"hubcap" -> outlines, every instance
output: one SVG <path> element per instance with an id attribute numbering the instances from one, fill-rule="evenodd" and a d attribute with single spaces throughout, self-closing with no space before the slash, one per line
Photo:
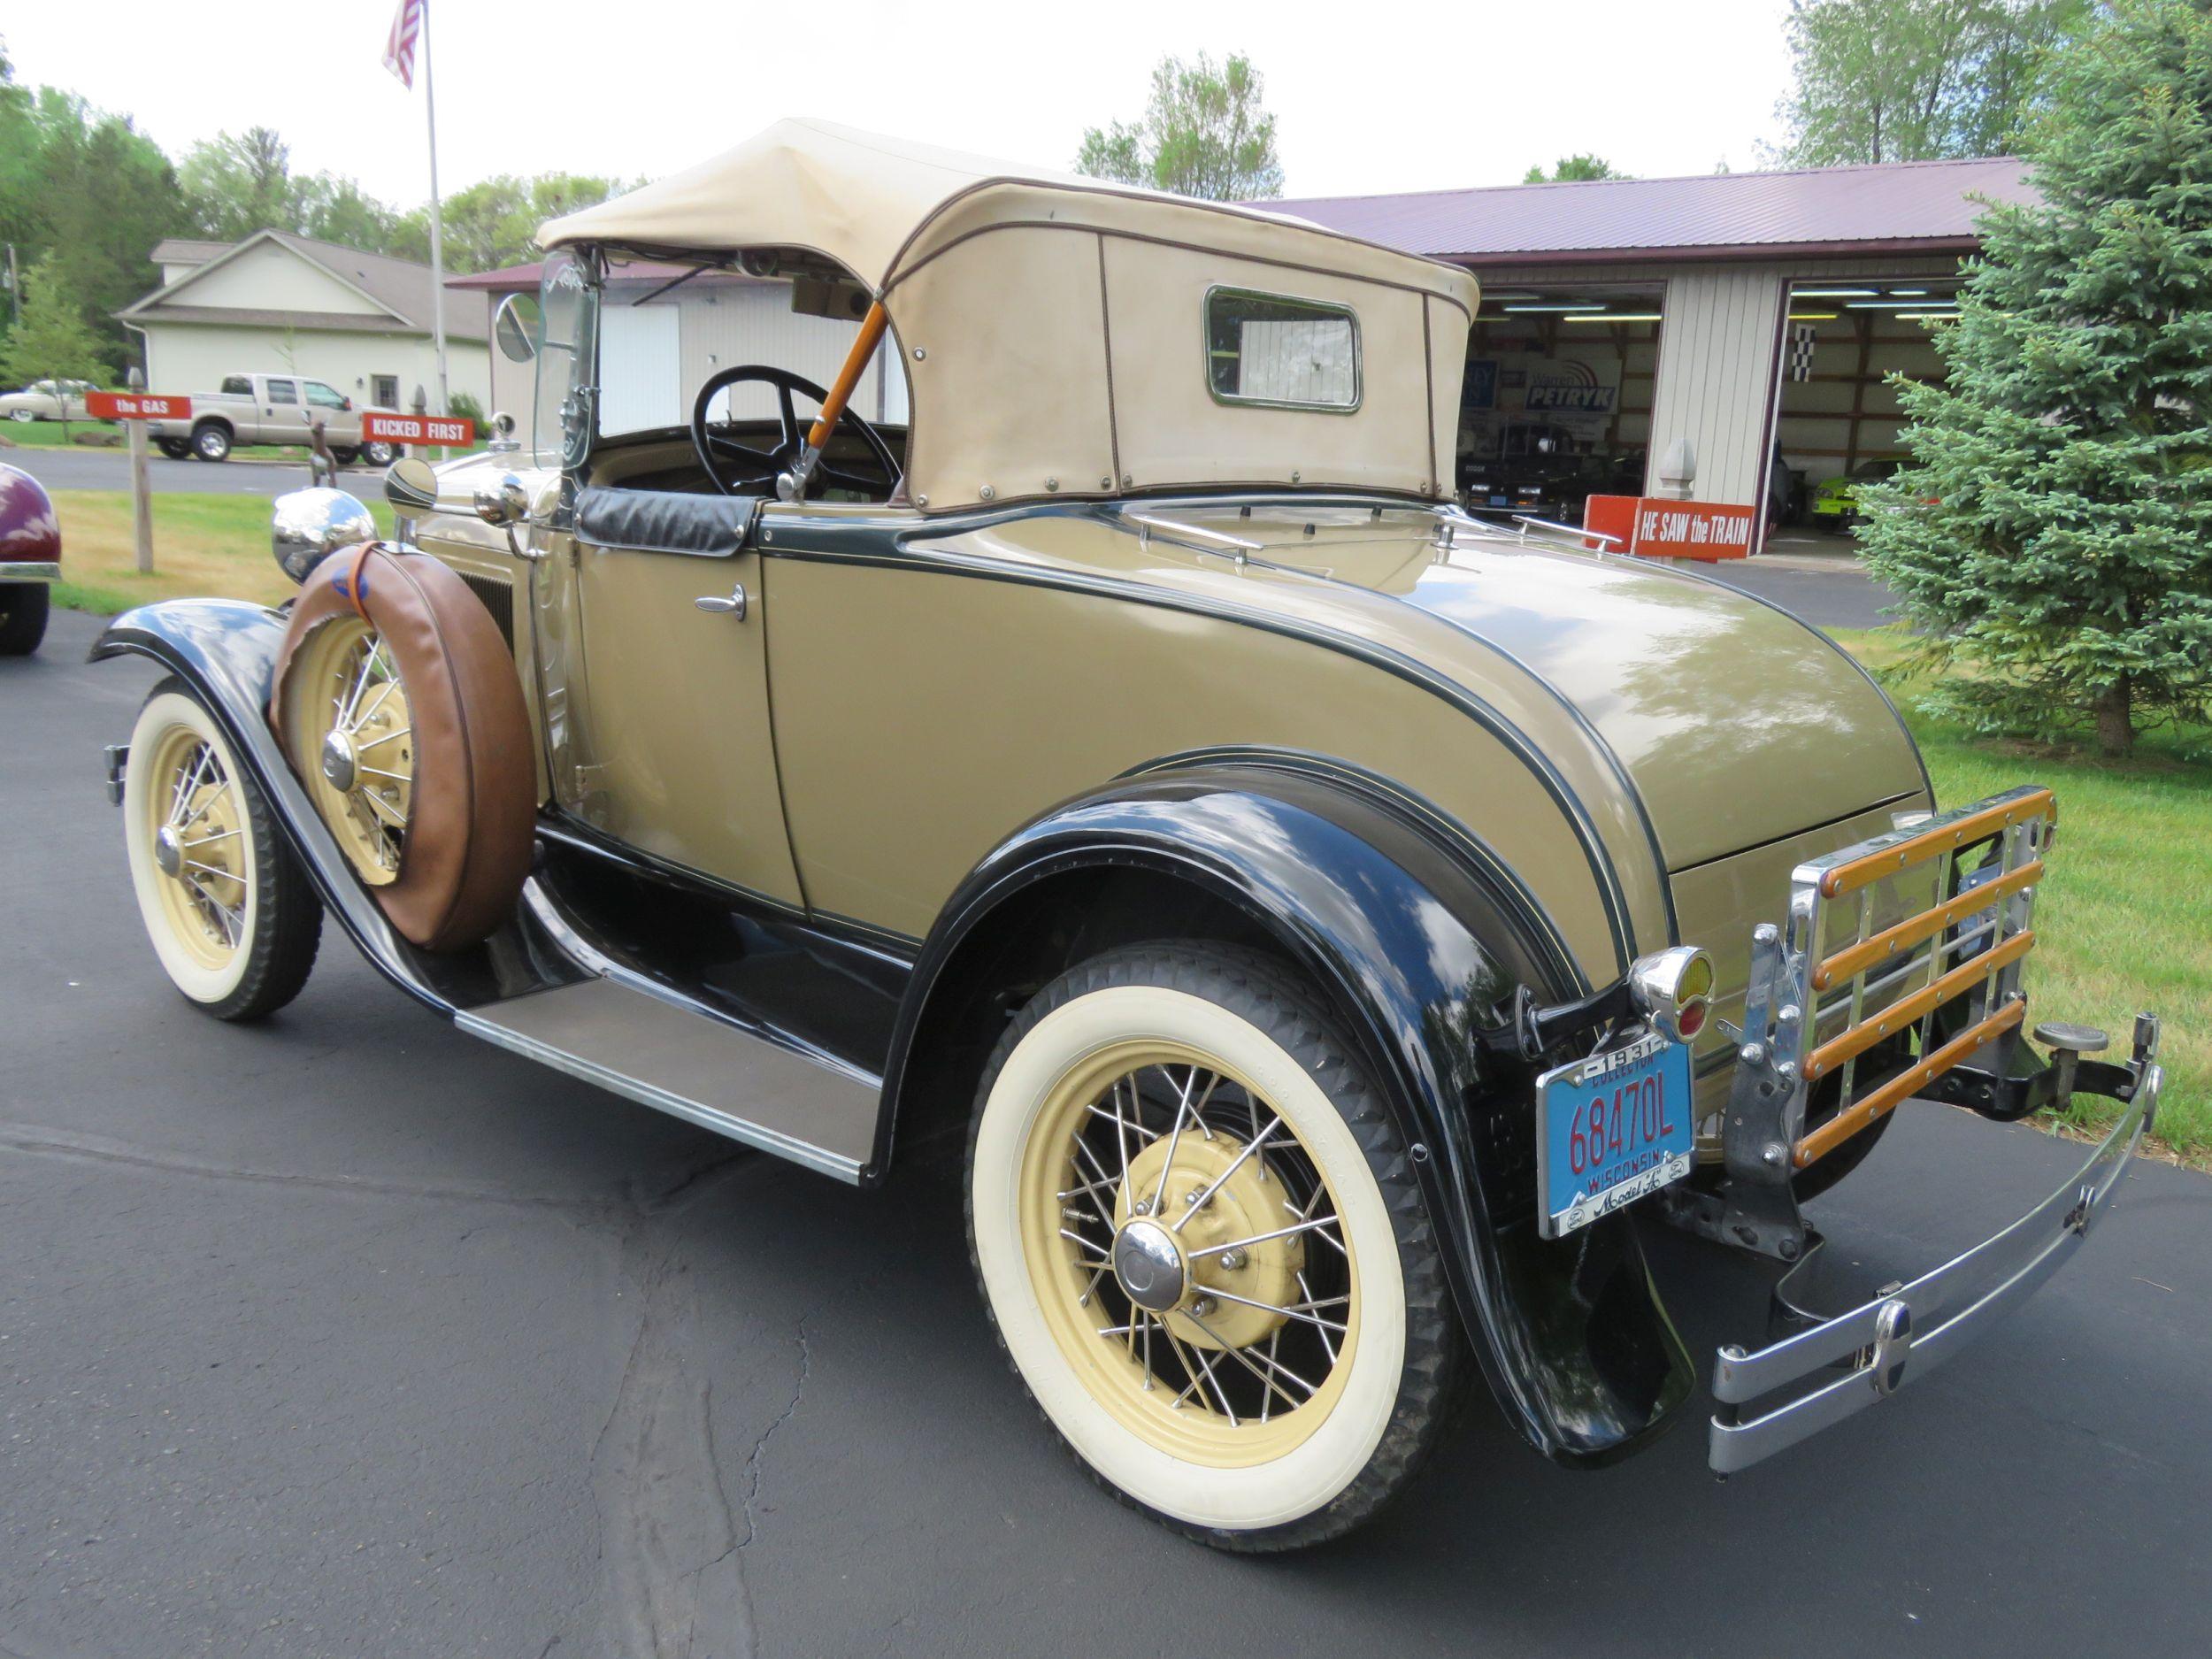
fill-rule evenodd
<path id="1" fill-rule="evenodd" d="M 351 741 L 344 732 L 334 729 L 326 736 L 322 746 L 321 768 L 324 777 L 335 788 L 342 793 L 352 791 L 357 778 L 357 759 Z"/>
<path id="2" fill-rule="evenodd" d="M 177 878 L 181 875 L 184 863 L 184 852 L 181 837 L 174 826 L 165 824 L 157 833 L 154 839 L 154 856 L 157 866 L 167 877 Z"/>
<path id="3" fill-rule="evenodd" d="M 1183 1298 L 1189 1277 L 1181 1253 L 1166 1227 L 1141 1217 L 1122 1228 L 1114 1244 L 1112 1258 L 1117 1279 L 1133 1304 L 1154 1313 L 1173 1309 Z"/>

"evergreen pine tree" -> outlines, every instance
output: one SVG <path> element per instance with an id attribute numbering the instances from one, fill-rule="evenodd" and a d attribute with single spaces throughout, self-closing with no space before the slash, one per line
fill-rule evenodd
<path id="1" fill-rule="evenodd" d="M 1929 703 L 1985 729 L 2028 729 L 2051 736 L 2089 719 L 2104 753 L 2128 753 L 2139 726 L 2177 716 L 2202 718 L 2212 687 L 2212 17 L 2196 0 L 2119 0 L 2052 65 L 2052 104 L 2024 144 L 2039 200 L 1992 207 L 1979 223 L 1984 249 L 1961 295 L 1957 320 L 1935 325 L 1947 384 L 1901 383 L 1911 462 L 1888 486 L 1866 492 L 1870 516 L 1861 533 L 1870 570 L 1901 595 L 1908 618 L 1927 631 L 1921 664 L 1939 668 Z"/>

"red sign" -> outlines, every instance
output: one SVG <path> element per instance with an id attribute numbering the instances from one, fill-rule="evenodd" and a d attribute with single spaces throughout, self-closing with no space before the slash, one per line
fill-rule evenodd
<path id="1" fill-rule="evenodd" d="M 1713 560 L 1748 557 L 1753 548 L 1758 511 L 1755 506 L 1658 498 L 1594 495 L 1586 503 L 1584 529 L 1617 538 L 1605 550 L 1624 551 L 1647 557 Z"/>
<path id="2" fill-rule="evenodd" d="M 189 417 L 191 406 L 189 397 L 96 390 L 86 394 L 86 409 L 92 417 L 110 420 L 148 419 L 181 419 Z"/>
<path id="3" fill-rule="evenodd" d="M 465 418 L 390 414 L 371 411 L 363 413 L 363 439 L 414 446 L 470 447 L 474 443 L 473 420 Z"/>

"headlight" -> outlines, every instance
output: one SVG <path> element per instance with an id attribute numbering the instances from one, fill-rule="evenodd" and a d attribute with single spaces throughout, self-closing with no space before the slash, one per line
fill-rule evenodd
<path id="1" fill-rule="evenodd" d="M 334 488 L 319 488 L 296 491 L 277 497 L 273 507 L 273 550 L 279 565 L 294 582 L 302 583 L 323 559 L 342 548 L 377 539 L 376 525 L 367 508 L 349 494 Z"/>
<path id="2" fill-rule="evenodd" d="M 1709 1017 L 1716 975 L 1709 956 L 1700 947 L 1678 946 L 1638 958 L 1631 966 L 1627 980 L 1631 999 L 1657 1033 L 1671 1041 L 1688 1043 L 1702 1031 Z"/>

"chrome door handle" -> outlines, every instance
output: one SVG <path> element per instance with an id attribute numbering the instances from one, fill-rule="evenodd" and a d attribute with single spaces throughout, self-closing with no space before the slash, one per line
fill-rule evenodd
<path id="1" fill-rule="evenodd" d="M 749 598 L 741 584 L 737 584 L 728 596 L 707 595 L 695 599 L 695 607 L 701 611 L 731 615 L 740 621 L 746 619 Z"/>

